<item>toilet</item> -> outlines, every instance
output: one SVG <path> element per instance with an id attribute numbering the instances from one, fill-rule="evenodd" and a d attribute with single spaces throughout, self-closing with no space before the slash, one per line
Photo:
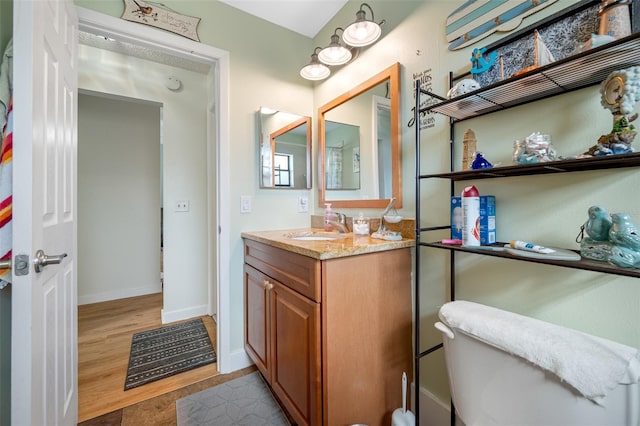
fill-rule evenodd
<path id="1" fill-rule="evenodd" d="M 434 325 L 442 334 L 452 399 L 458 416 L 466 426 L 487 425 L 577 425 L 638 426 L 640 406 L 640 353 L 638 349 L 524 316 L 468 301 L 454 301 L 443 305 L 438 313 L 440 321 Z"/>

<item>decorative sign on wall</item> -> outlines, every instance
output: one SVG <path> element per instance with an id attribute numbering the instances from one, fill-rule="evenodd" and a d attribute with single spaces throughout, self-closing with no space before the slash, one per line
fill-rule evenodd
<path id="1" fill-rule="evenodd" d="M 414 72 L 412 77 L 414 82 L 418 81 L 419 79 L 421 88 L 428 91 L 432 91 L 432 69 L 427 69 L 416 73 Z M 432 113 L 422 112 L 419 117 L 419 121 L 420 130 L 435 127 L 435 118 Z M 429 97 L 425 97 L 425 99 L 421 101 L 420 109 L 424 108 L 439 101 Z M 411 109 L 411 117 L 406 126 L 411 127 L 415 124 L 414 113 L 415 115 L 415 105 Z M 415 83 L 414 84 L 413 92 L 414 94 L 413 100 L 415 104 Z"/>
<path id="2" fill-rule="evenodd" d="M 163 5 L 139 0 L 124 0 L 125 8 L 121 18 L 130 21 L 144 24 L 172 32 L 196 41 L 200 41 L 197 32 L 197 27 L 201 19 L 200 18 L 183 15 L 167 8 Z"/>

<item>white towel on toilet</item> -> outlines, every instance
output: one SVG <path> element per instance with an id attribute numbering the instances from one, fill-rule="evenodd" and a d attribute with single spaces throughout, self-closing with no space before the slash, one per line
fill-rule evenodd
<path id="1" fill-rule="evenodd" d="M 525 359 L 545 370 L 553 373 L 577 390 L 585 397 L 601 405 L 608 392 L 620 384 L 632 384 L 640 381 L 640 353 L 638 349 L 571 329 L 495 308 L 467 301 L 454 301 L 443 305 L 439 312 L 440 319 L 450 327 L 458 329 L 504 351 Z"/>

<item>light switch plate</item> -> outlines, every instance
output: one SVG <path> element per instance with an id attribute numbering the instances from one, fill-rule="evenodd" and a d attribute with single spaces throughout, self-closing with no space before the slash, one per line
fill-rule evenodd
<path id="1" fill-rule="evenodd" d="M 308 197 L 304 196 L 299 196 L 298 199 L 298 207 L 297 211 L 300 213 L 304 213 L 308 212 Z"/>
<path id="2" fill-rule="evenodd" d="M 251 205 L 252 201 L 251 196 L 247 195 L 242 195 L 240 198 L 240 213 L 250 213 L 252 209 Z"/>

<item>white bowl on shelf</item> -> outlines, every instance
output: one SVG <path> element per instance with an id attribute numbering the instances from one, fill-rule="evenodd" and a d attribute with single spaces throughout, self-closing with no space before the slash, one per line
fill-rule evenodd
<path id="1" fill-rule="evenodd" d="M 402 216 L 398 215 L 384 215 L 384 218 L 387 223 L 397 223 L 401 221 L 402 220 Z"/>

